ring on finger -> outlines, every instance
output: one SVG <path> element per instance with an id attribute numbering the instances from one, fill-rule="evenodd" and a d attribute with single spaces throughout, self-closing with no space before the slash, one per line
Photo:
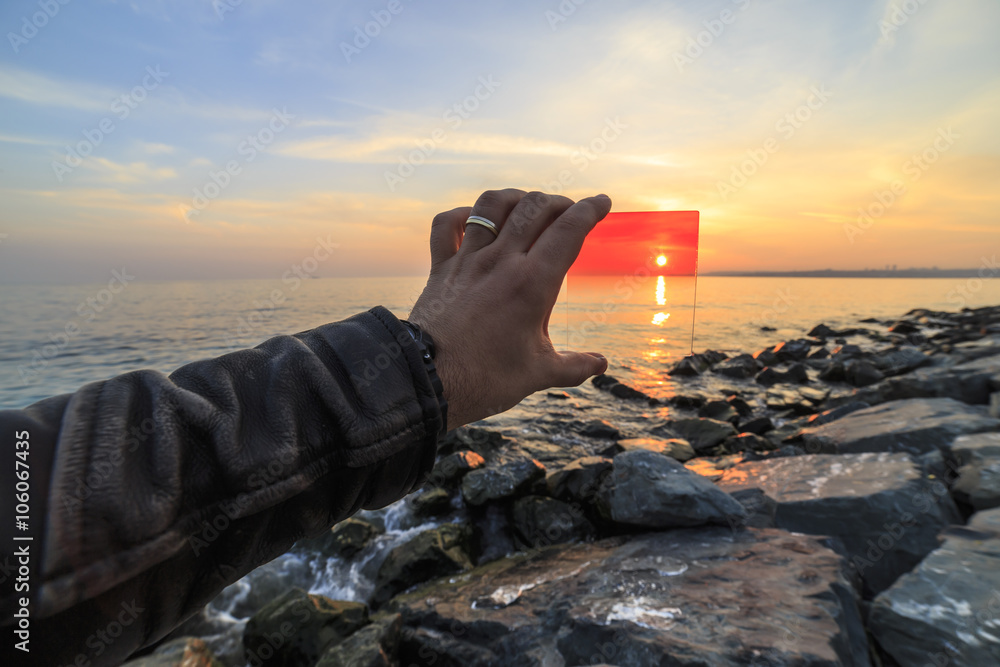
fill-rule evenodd
<path id="1" fill-rule="evenodd" d="M 495 239 L 498 235 L 498 228 L 496 224 L 490 220 L 484 217 L 476 215 L 471 215 L 466 222 L 466 227 L 470 224 L 476 224 L 484 227 L 490 230 L 493 234 Z"/>

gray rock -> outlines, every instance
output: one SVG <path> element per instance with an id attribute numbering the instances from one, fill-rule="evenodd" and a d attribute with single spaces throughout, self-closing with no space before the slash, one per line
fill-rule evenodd
<path id="1" fill-rule="evenodd" d="M 121 667 L 223 667 L 204 641 L 194 637 L 183 637 L 166 642 L 161 645 L 149 655 L 126 662 Z"/>
<path id="2" fill-rule="evenodd" d="M 685 462 L 695 457 L 696 453 L 688 441 L 678 438 L 669 439 L 645 438 L 632 438 L 618 441 L 612 448 L 616 451 L 610 452 L 610 456 L 614 456 L 622 452 L 643 449 L 663 454 L 681 462 Z"/>
<path id="3" fill-rule="evenodd" d="M 271 667 L 311 667 L 327 648 L 341 641 L 368 623 L 367 608 L 363 603 L 331 600 L 323 596 L 310 594 L 298 588 L 292 588 L 260 610 L 246 624 L 243 640 L 246 660 L 250 663 Z"/>
<path id="4" fill-rule="evenodd" d="M 402 618 L 398 613 L 376 621 L 356 631 L 345 640 L 328 649 L 320 658 L 315 667 L 392 667 L 397 664 L 395 657 L 402 627 Z"/>
<path id="5" fill-rule="evenodd" d="M 996 418 L 1000 418 L 1000 392 L 994 392 L 989 395 L 988 410 L 990 416 Z"/>
<path id="6" fill-rule="evenodd" d="M 322 552 L 335 557 L 349 558 L 366 547 L 375 537 L 385 531 L 364 520 L 353 518 L 349 518 L 333 527 L 324 543 L 325 547 Z"/>
<path id="7" fill-rule="evenodd" d="M 579 430 L 580 434 L 590 437 L 606 439 L 616 439 L 621 436 L 620 431 L 613 425 L 605 420 L 595 419 L 583 424 Z"/>
<path id="8" fill-rule="evenodd" d="M 1000 507 L 1000 433 L 984 433 L 982 434 L 962 436 L 956 439 L 951 448 L 952 455 L 956 458 L 960 466 L 957 472 L 958 476 L 953 485 L 952 492 L 955 498 L 978 511 Z"/>
<path id="9" fill-rule="evenodd" d="M 989 417 L 984 407 L 972 406 L 950 399 L 909 399 L 890 402 L 854 412 L 846 416 L 818 427 L 802 429 L 802 436 L 806 450 L 811 453 L 905 452 L 922 454 L 936 448 L 946 450 L 956 436 L 1000 429 L 1000 420 Z"/>
<path id="10" fill-rule="evenodd" d="M 674 459 L 651 451 L 638 450 L 620 454 L 614 458 L 612 471 L 597 493 L 597 504 L 602 516 L 611 521 L 632 526 L 656 527 L 691 526 L 712 523 L 724 524 L 745 518 L 745 512 L 740 504 L 705 478 L 690 471 Z"/>
<path id="11" fill-rule="evenodd" d="M 760 452 L 764 452 L 771 451 L 776 449 L 775 445 L 768 439 L 752 433 L 742 433 L 736 436 L 732 436 L 728 438 L 716 448 L 716 455 L 721 454 L 730 454 L 749 451 Z"/>
<path id="12" fill-rule="evenodd" d="M 450 494 L 443 487 L 429 487 L 406 498 L 415 517 L 423 519 L 444 516 L 452 510 Z"/>
<path id="13" fill-rule="evenodd" d="M 900 375 L 931 363 L 931 359 L 917 348 L 910 346 L 899 346 L 886 351 L 877 353 L 873 356 L 872 361 L 877 369 L 887 376 Z"/>
<path id="14" fill-rule="evenodd" d="M 654 434 L 670 438 L 678 436 L 689 442 L 696 452 L 705 452 L 719 444 L 728 437 L 736 435 L 736 429 L 731 423 L 704 418 L 683 418 L 672 420 L 652 430 Z"/>
<path id="15" fill-rule="evenodd" d="M 906 454 L 870 453 L 844 456 L 810 455 L 738 464 L 724 472 L 718 487 L 732 493 L 757 487 L 777 503 L 775 522 L 778 527 L 795 532 L 838 537 L 844 544 L 851 565 L 862 578 L 868 591 L 877 592 L 885 589 L 901 574 L 909 570 L 938 545 L 937 535 L 948 523 L 960 519 L 944 485 L 931 485 L 924 477 L 921 468 Z"/>
<path id="16" fill-rule="evenodd" d="M 950 667 L 981 667 L 1000 664 L 1000 508 L 974 514 L 968 526 L 950 529 L 942 546 L 931 554 L 910 573 L 904 575 L 889 589 L 875 599 L 871 611 L 869 625 L 878 644 L 901 665 L 946 665 Z"/>
<path id="17" fill-rule="evenodd" d="M 770 417 L 764 416 L 752 419 L 740 425 L 738 430 L 742 433 L 745 432 L 762 435 L 774 429 L 774 424 Z"/>
<path id="18" fill-rule="evenodd" d="M 486 465 L 484 457 L 471 450 L 455 451 L 439 459 L 428 478 L 428 484 L 447 487 L 453 487 L 458 485 L 466 473 L 476 470 Z"/>
<path id="19" fill-rule="evenodd" d="M 374 607 L 380 606 L 395 595 L 417 584 L 442 576 L 455 573 L 471 567 L 471 530 L 467 525 L 447 524 L 424 531 L 409 541 L 392 549 L 378 569 L 372 601 Z"/>
<path id="20" fill-rule="evenodd" d="M 524 494 L 536 481 L 545 477 L 545 467 L 536 460 L 528 458 L 517 458 L 472 471 L 466 474 L 461 483 L 461 491 L 466 503 L 472 506 L 479 506 L 492 501 L 496 501 Z"/>
<path id="21" fill-rule="evenodd" d="M 718 421 L 727 421 L 735 424 L 739 419 L 740 415 L 734 406 L 727 401 L 718 400 L 709 402 L 699 410 L 698 415 L 700 417 L 714 419 Z"/>
<path id="22" fill-rule="evenodd" d="M 571 505 L 555 499 L 538 496 L 528 496 L 516 500 L 513 509 L 513 523 L 518 533 L 525 543 L 533 547 L 545 546 L 585 539 L 594 535 L 596 531 L 579 505 Z"/>
<path id="23" fill-rule="evenodd" d="M 864 387 L 872 385 L 884 379 L 885 375 L 880 371 L 871 363 L 866 360 L 861 359 L 849 360 L 844 365 L 844 377 L 846 382 L 856 387 Z"/>
<path id="24" fill-rule="evenodd" d="M 771 367 L 764 368 L 754 379 L 757 383 L 767 387 L 780 383 L 795 384 L 801 384 L 809 382 L 807 370 L 803 364 L 799 363 L 794 363 L 785 371 L 778 371 Z"/>
<path id="25" fill-rule="evenodd" d="M 815 538 L 776 530 L 714 527 L 625 536 L 587 544 L 560 546 L 487 564 L 451 581 L 441 580 L 394 599 L 390 606 L 402 614 L 412 633 L 402 641 L 401 664 L 427 664 L 416 659 L 419 649 L 439 658 L 434 666 L 507 665 L 618 665 L 622 667 L 792 665 L 869 667 L 867 643 L 852 585 L 843 572 L 842 559 Z"/>
<path id="26" fill-rule="evenodd" d="M 656 403 L 657 401 L 642 392 L 635 389 L 620 382 L 614 377 L 607 375 L 602 375 L 593 377 L 591 382 L 597 388 L 610 393 L 615 397 L 628 400 L 642 400 Z"/>
<path id="27" fill-rule="evenodd" d="M 823 339 L 828 338 L 835 338 L 840 335 L 837 331 L 824 324 L 819 324 L 812 329 L 807 335 L 811 337 L 819 338 Z"/>
<path id="28" fill-rule="evenodd" d="M 812 342 L 804 339 L 799 339 L 780 343 L 772 349 L 772 353 L 776 356 L 779 363 L 787 363 L 804 360 L 808 355 L 811 350 Z"/>
<path id="29" fill-rule="evenodd" d="M 746 379 L 754 376 L 761 368 L 761 364 L 751 354 L 742 354 L 735 357 L 723 361 L 712 368 L 712 372 L 717 374 L 736 379 Z"/>
<path id="30" fill-rule="evenodd" d="M 595 456 L 578 459 L 551 473 L 546 476 L 546 485 L 549 495 L 555 498 L 580 503 L 591 504 L 603 480 L 610 472 L 612 468 L 612 462 L 610 458 Z"/>

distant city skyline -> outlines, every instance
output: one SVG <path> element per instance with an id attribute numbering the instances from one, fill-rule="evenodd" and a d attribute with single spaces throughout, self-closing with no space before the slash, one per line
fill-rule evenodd
<path id="1" fill-rule="evenodd" d="M 262 0 L 112 0 L 67 4 L 17 0 L 0 7 L 0 197 L 0 282 L 104 282 L 124 267 L 139 280 L 277 278 L 307 260 L 313 277 L 419 275 L 429 267 L 428 230 L 434 213 L 472 202 L 485 189 L 513 187 L 559 191 L 574 199 L 606 191 L 617 211 L 698 210 L 701 222 L 699 267 L 702 273 L 938 266 L 976 270 L 1000 247 L 1000 134 L 995 117 L 1000 104 L 1000 2 L 990 1 L 905 3 L 900 0 L 850 0 L 840 3 L 761 2 L 757 0 L 475 3 L 374 0 L 359 3 Z"/>

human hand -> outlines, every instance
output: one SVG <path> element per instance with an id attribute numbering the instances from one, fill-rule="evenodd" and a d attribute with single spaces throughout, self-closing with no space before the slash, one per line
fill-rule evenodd
<path id="1" fill-rule="evenodd" d="M 610 211 L 611 201 L 605 194 L 575 202 L 565 197 L 508 189 L 483 193 L 472 208 L 462 206 L 434 217 L 430 240 L 432 264 L 427 284 L 407 319 L 431 334 L 437 346 L 436 364 L 448 404 L 448 430 L 509 409 L 534 392 L 556 386 L 575 386 L 607 369 L 607 360 L 597 352 L 556 352 L 548 333 L 548 323 L 564 277 L 578 254 L 587 234 Z M 464 226 L 469 215 L 479 215 L 493 221 L 499 229 L 498 237 L 481 225 Z"/>

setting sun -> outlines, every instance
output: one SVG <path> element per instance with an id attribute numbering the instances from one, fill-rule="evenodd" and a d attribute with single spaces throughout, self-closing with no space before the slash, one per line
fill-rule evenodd
<path id="1" fill-rule="evenodd" d="M 660 255 L 656 258 L 656 262 L 658 266 L 665 266 L 667 263 L 667 257 L 664 255 Z"/>

